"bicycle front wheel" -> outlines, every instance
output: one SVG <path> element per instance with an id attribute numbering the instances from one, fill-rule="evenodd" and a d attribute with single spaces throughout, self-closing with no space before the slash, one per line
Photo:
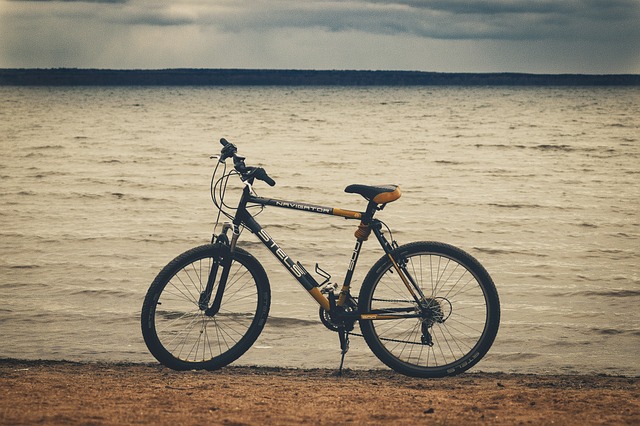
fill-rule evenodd
<path id="1" fill-rule="evenodd" d="M 484 267 L 468 253 L 450 245 L 433 242 L 417 242 L 401 246 L 391 254 L 407 279 L 407 283 L 402 280 L 389 256 L 384 256 L 372 267 L 364 281 L 359 296 L 359 310 L 367 319 L 359 320 L 362 333 L 369 347 L 382 362 L 396 371 L 410 376 L 432 378 L 448 376 L 458 374 L 472 367 L 487 353 L 497 334 L 500 317 L 499 299 L 494 283 Z M 411 295 L 407 285 L 411 287 L 418 300 Z"/>
<path id="2" fill-rule="evenodd" d="M 201 296 L 205 290 L 214 262 L 221 260 L 221 251 L 211 244 L 192 249 L 178 256 L 161 271 L 151 285 L 144 300 L 141 317 L 142 332 L 146 345 L 153 356 L 167 367 L 178 370 L 218 369 L 234 361 L 247 351 L 255 341 L 264 327 L 268 315 L 270 303 L 270 289 L 266 273 L 258 261 L 244 250 L 236 247 L 219 311 L 211 316 L 206 314 L 206 306 L 202 306 Z M 212 295 L 216 295 L 222 268 L 215 273 Z"/>

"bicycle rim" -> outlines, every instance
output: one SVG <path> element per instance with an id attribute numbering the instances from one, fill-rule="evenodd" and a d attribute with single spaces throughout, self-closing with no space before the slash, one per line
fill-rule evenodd
<path id="1" fill-rule="evenodd" d="M 368 321 L 360 321 L 363 334 L 373 352 L 388 366 L 405 374 L 422 377 L 439 377 L 457 374 L 468 369 L 485 355 L 496 336 L 499 322 L 499 300 L 492 281 L 485 269 L 471 256 L 457 248 L 442 243 L 413 243 L 399 248 L 393 256 L 402 264 L 425 296 L 419 303 L 411 297 L 406 285 L 388 260 L 383 257 L 374 267 L 365 281 L 360 298 L 361 312 L 397 312 L 401 309 L 410 310 L 404 318 Z M 411 315 L 420 317 L 407 318 Z"/>
<path id="2" fill-rule="evenodd" d="M 219 313 L 209 317 L 199 305 L 200 296 L 205 289 L 216 254 L 212 246 L 204 246 L 192 250 L 178 257 L 160 273 L 150 288 L 143 310 L 143 334 L 149 350 L 160 362 L 174 369 L 216 369 L 228 364 L 245 353 L 257 338 L 265 323 L 269 306 L 269 293 L 266 278 L 261 267 L 250 255 L 239 251 L 232 263 Z M 213 289 L 212 300 L 218 289 L 220 270 Z"/>

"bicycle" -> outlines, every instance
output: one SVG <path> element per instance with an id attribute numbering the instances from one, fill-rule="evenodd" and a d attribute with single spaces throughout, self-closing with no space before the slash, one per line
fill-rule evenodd
<path id="1" fill-rule="evenodd" d="M 242 230 L 247 229 L 257 237 L 320 306 L 320 320 L 329 329 L 338 333 L 341 352 L 340 373 L 348 350 L 350 334 L 362 336 L 373 353 L 387 366 L 400 373 L 410 376 L 432 378 L 459 374 L 477 364 L 490 348 L 497 334 L 500 320 L 499 298 L 494 283 L 485 268 L 472 256 L 460 249 L 444 243 L 424 241 L 398 245 L 387 225 L 373 216 L 402 195 L 398 185 L 371 186 L 358 184 L 346 186 L 345 192 L 361 195 L 367 202 L 366 210 L 358 211 L 259 197 L 252 188 L 258 180 L 274 186 L 275 182 L 262 167 L 248 167 L 234 145 L 221 138 L 222 149 L 216 163 L 211 182 L 212 199 L 218 210 L 217 228 L 222 214 L 231 221 L 223 224 L 221 233 L 213 236 L 211 243 L 194 248 L 178 256 L 163 268 L 152 283 L 144 300 L 141 316 L 142 334 L 149 351 L 162 364 L 174 370 L 219 369 L 238 359 L 252 346 L 265 326 L 270 308 L 270 287 L 267 273 L 255 257 L 236 245 Z M 330 276 L 316 264 L 315 272 L 325 280 L 319 284 L 300 262 L 294 261 L 256 220 L 249 210 L 254 207 L 263 210 L 266 206 L 296 210 L 301 212 L 334 216 L 360 221 L 355 232 L 356 243 L 341 287 L 330 282 Z M 373 233 L 384 253 L 364 278 L 357 298 L 351 295 L 351 282 L 363 244 Z M 224 202 L 228 181 L 233 176 L 239 177 L 244 185 L 237 207 L 233 208 Z M 228 172 L 226 162 L 231 157 L 234 168 Z M 216 179 L 218 169 L 223 164 L 221 178 Z M 354 331 L 357 322 L 361 333 Z"/>

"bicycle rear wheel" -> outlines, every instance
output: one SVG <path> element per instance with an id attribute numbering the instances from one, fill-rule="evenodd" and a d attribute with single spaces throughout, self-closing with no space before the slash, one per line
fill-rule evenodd
<path id="1" fill-rule="evenodd" d="M 480 263 L 464 251 L 446 244 L 433 242 L 417 242 L 401 246 L 392 253 L 393 257 L 421 290 L 425 298 L 418 303 L 412 297 L 388 256 L 384 256 L 372 267 L 364 281 L 359 296 L 359 309 L 362 314 L 374 312 L 387 319 L 361 319 L 360 326 L 364 337 L 369 347 L 380 360 L 392 369 L 409 376 L 433 378 L 458 374 L 472 367 L 487 353 L 497 334 L 500 317 L 499 298 L 494 284 L 488 273 Z"/>
<path id="2" fill-rule="evenodd" d="M 192 249 L 178 256 L 161 271 L 151 285 L 144 300 L 141 317 L 142 334 L 149 350 L 156 359 L 167 367 L 177 370 L 218 369 L 234 361 L 247 351 L 255 341 L 264 327 L 270 307 L 270 289 L 266 273 L 258 261 L 243 249 L 236 248 L 219 312 L 211 317 L 205 314 L 206 307 L 201 307 L 200 298 L 205 289 L 214 261 L 221 259 L 221 250 L 210 244 Z M 212 295 L 216 294 L 221 273 L 221 267 L 217 272 Z"/>

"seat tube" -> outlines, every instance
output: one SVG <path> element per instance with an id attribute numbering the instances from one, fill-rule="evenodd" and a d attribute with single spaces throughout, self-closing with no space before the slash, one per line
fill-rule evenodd
<path id="1" fill-rule="evenodd" d="M 352 279 L 357 263 L 363 243 L 367 240 L 371 231 L 370 226 L 361 222 L 355 233 L 356 238 L 356 242 L 345 277 L 344 282 L 338 297 L 337 306 L 343 306 L 347 299 Z"/>
<path id="2" fill-rule="evenodd" d="M 368 239 L 372 229 L 371 224 L 377 207 L 376 203 L 370 201 L 358 227 L 354 234 L 356 238 L 356 242 L 345 277 L 343 285 L 338 298 L 337 305 L 342 306 L 346 303 L 349 292 L 350 286 L 363 243 Z"/>

